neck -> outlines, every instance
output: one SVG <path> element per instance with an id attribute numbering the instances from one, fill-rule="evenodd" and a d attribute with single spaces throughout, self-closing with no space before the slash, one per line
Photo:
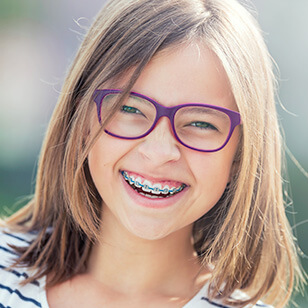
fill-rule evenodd
<path id="1" fill-rule="evenodd" d="M 204 276 L 198 277 L 201 267 L 193 247 L 191 239 L 192 226 L 188 226 L 169 235 L 161 239 L 153 240 L 141 239 L 126 231 L 123 226 L 109 224 L 105 219 L 104 221 L 100 239 L 94 246 L 90 257 L 88 269 L 88 274 L 97 281 L 108 287 L 117 289 L 120 292 L 132 294 L 145 294 L 162 293 L 167 294 L 188 292 L 193 293 L 199 289 L 204 283 Z"/>

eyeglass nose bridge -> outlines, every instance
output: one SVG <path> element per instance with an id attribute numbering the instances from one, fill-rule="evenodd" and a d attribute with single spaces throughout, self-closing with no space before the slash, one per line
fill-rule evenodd
<path id="1" fill-rule="evenodd" d="M 164 117 L 168 118 L 170 122 L 172 129 L 173 137 L 174 135 L 175 139 L 181 142 L 178 137 L 175 130 L 174 121 L 174 117 L 177 110 L 179 109 L 178 106 L 170 107 L 166 107 L 152 100 L 152 102 L 154 105 L 156 109 L 156 116 L 154 121 L 153 124 L 149 130 L 148 129 L 147 135 L 151 133 L 155 128 L 160 119 Z"/>

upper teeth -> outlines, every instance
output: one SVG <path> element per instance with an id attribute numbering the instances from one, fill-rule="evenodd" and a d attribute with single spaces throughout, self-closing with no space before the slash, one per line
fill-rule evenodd
<path id="1" fill-rule="evenodd" d="M 142 189 L 142 190 L 146 192 L 150 192 L 153 194 L 157 194 L 157 195 L 161 194 L 165 194 L 165 195 L 169 194 L 173 194 L 182 190 L 185 186 L 185 184 L 183 184 L 178 187 L 171 187 L 171 189 L 168 185 L 164 185 L 164 187 L 159 183 L 152 184 L 149 180 L 144 180 L 144 181 L 139 177 L 135 177 L 132 175 L 129 176 L 126 171 L 122 171 L 122 174 L 124 177 L 130 184 Z"/>

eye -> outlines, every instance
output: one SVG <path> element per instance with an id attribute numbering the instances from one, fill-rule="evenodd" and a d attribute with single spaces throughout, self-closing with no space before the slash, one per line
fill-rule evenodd
<path id="1" fill-rule="evenodd" d="M 217 128 L 211 124 L 207 122 L 199 121 L 194 121 L 196 122 L 192 122 L 186 126 L 191 126 L 202 129 L 206 129 L 217 130 Z"/>
<path id="2" fill-rule="evenodd" d="M 125 113 L 138 114 L 142 114 L 142 112 L 140 112 L 140 110 L 136 108 L 131 106 L 124 105 L 121 107 L 121 111 Z"/>

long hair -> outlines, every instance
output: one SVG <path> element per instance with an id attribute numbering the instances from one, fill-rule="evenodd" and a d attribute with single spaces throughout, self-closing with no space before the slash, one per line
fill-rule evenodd
<path id="1" fill-rule="evenodd" d="M 83 42 L 67 76 L 45 138 L 40 157 L 34 197 L 25 207 L 6 220 L 6 225 L 24 232 L 37 231 L 37 238 L 26 248 L 15 248 L 19 255 L 17 265 L 25 265 L 36 269 L 36 274 L 25 281 L 28 282 L 48 274 L 48 286 L 54 285 L 84 271 L 92 245 L 98 239 L 100 224 L 101 198 L 91 178 L 87 160 L 89 151 L 101 132 L 108 118 L 103 119 L 102 128 L 93 137 L 89 138 L 90 120 L 94 111 L 93 94 L 95 89 L 107 82 L 120 78 L 122 74 L 130 72 L 130 80 L 125 86 L 123 97 L 128 93 L 144 68 L 154 55 L 161 51 L 181 44 L 204 43 L 218 56 L 226 72 L 242 119 L 240 144 L 234 163 L 232 178 L 222 198 L 214 208 L 194 223 L 193 236 L 196 250 L 203 264 L 212 264 L 213 268 L 209 291 L 211 298 L 220 297 L 227 303 L 231 302 L 230 295 L 237 289 L 242 289 L 249 295 L 249 299 L 240 301 L 234 300 L 233 304 L 242 305 L 255 302 L 262 298 L 281 307 L 288 301 L 295 283 L 302 279 L 290 228 L 284 212 L 281 169 L 281 138 L 276 114 L 274 97 L 275 83 L 271 60 L 257 24 L 251 14 L 235 0 L 110 0 L 98 15 Z"/>

